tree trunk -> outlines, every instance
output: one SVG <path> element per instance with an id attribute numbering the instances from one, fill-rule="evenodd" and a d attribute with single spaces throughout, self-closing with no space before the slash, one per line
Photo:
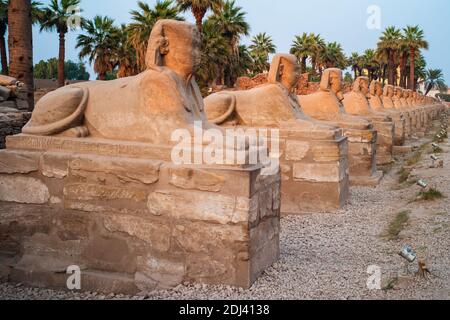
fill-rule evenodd
<path id="1" fill-rule="evenodd" d="M 105 81 L 106 79 L 106 73 L 100 73 L 98 79 L 98 80 Z"/>
<path id="2" fill-rule="evenodd" d="M 410 72 L 409 85 L 409 89 L 415 91 L 415 48 L 411 47 L 410 50 Z"/>
<path id="3" fill-rule="evenodd" d="M 65 84 L 64 65 L 65 67 L 65 34 L 64 32 L 60 32 L 59 37 L 59 48 L 58 69 L 58 86 L 62 88 Z"/>
<path id="4" fill-rule="evenodd" d="M 205 9 L 194 6 L 193 6 L 191 11 L 196 21 L 196 25 L 200 33 L 202 33 L 202 23 L 203 19 L 206 14 L 206 10 Z"/>
<path id="5" fill-rule="evenodd" d="M 394 71 L 393 69 L 394 69 L 393 55 L 392 52 L 389 52 L 388 63 L 388 81 L 389 85 L 394 85 L 394 79 L 393 75 Z"/>
<path id="6" fill-rule="evenodd" d="M 8 75 L 9 71 L 8 70 L 8 64 L 6 48 L 5 34 L 4 34 L 0 36 L 0 48 L 1 62 L 2 74 L 4 75 Z"/>
<path id="7" fill-rule="evenodd" d="M 303 56 L 302 59 L 302 67 L 301 65 L 302 71 L 300 72 L 305 73 L 306 73 L 306 68 L 307 58 L 308 58 L 307 56 Z"/>
<path id="8" fill-rule="evenodd" d="M 10 62 L 10 66 L 9 75 L 26 84 L 24 90 L 26 94 L 29 106 L 29 110 L 32 111 L 34 107 L 34 90 L 33 67 L 33 57 L 32 28 L 31 3 L 30 0 L 9 0 L 8 14 L 9 32 L 8 42 Z"/>
<path id="9" fill-rule="evenodd" d="M 404 55 L 404 54 L 401 55 L 400 64 L 400 71 L 401 69 L 400 76 L 400 86 L 406 89 L 405 75 L 406 69 L 406 59 Z"/>

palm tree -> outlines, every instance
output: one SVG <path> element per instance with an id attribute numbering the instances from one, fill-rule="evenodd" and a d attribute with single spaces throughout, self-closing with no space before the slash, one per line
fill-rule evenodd
<path id="1" fill-rule="evenodd" d="M 319 60 L 322 53 L 325 50 L 326 44 L 325 40 L 322 38 L 320 34 L 314 35 L 316 34 L 312 33 L 310 35 L 313 40 L 313 48 L 311 57 L 311 61 L 313 74 L 315 77 L 316 73 L 317 65 L 317 61 Z"/>
<path id="2" fill-rule="evenodd" d="M 316 42 L 315 41 L 315 36 L 312 34 L 303 33 L 300 37 L 300 35 L 296 36 L 291 47 L 290 52 L 291 54 L 295 55 L 301 64 L 303 73 L 306 72 L 306 65 L 308 58 L 313 56 L 314 54 Z"/>
<path id="3" fill-rule="evenodd" d="M 206 94 L 206 90 L 211 87 L 214 81 L 221 77 L 222 67 L 228 63 L 229 50 L 228 45 L 228 40 L 224 38 L 216 27 L 212 24 L 210 20 L 208 20 L 203 23 L 203 38 L 202 36 L 203 46 L 201 64 L 196 77 L 202 90 L 202 93 Z"/>
<path id="4" fill-rule="evenodd" d="M 136 52 L 135 48 L 130 44 L 129 38 L 128 25 L 122 24 L 120 29 L 116 30 L 117 44 L 113 49 L 113 50 L 118 68 L 117 73 L 118 78 L 126 77 L 136 75 L 139 71 L 138 64 L 137 66 Z"/>
<path id="5" fill-rule="evenodd" d="M 387 68 L 388 70 L 388 74 L 389 84 L 394 85 L 396 84 L 396 68 L 397 52 L 399 48 L 401 37 L 401 31 L 395 27 L 391 26 L 391 27 L 386 28 L 379 40 L 377 47 L 378 47 L 378 53 L 386 55 L 388 60 L 388 64 Z"/>
<path id="6" fill-rule="evenodd" d="M 158 0 L 153 8 L 143 1 L 138 1 L 139 10 L 134 10 L 130 12 L 133 21 L 128 28 L 129 34 L 128 38 L 130 44 L 135 48 L 137 59 L 137 63 L 139 67 L 139 71 L 143 71 L 146 67 L 145 60 L 148 42 L 153 27 L 158 20 L 163 19 L 185 20 L 178 14 L 180 13 L 179 9 L 172 0 Z"/>
<path id="7" fill-rule="evenodd" d="M 60 87 L 65 85 L 64 65 L 65 61 L 65 37 L 68 32 L 77 28 L 78 26 L 69 23 L 73 16 L 72 8 L 79 7 L 81 0 L 51 0 L 50 4 L 44 9 L 40 19 L 41 26 L 40 31 L 56 31 L 59 35 L 59 46 L 58 69 L 58 84 Z M 80 26 L 84 25 L 82 22 Z"/>
<path id="8" fill-rule="evenodd" d="M 429 69 L 426 71 L 425 78 L 425 91 L 426 89 L 425 95 L 429 95 L 427 94 L 433 89 L 437 89 L 442 92 L 446 92 L 448 89 L 447 85 L 445 83 L 444 77 L 443 73 L 441 69 Z"/>
<path id="9" fill-rule="evenodd" d="M 353 52 L 349 58 L 348 60 L 348 64 L 349 64 L 351 68 L 354 73 L 354 79 L 358 78 L 357 77 L 362 75 L 363 62 L 363 58 L 357 52 Z"/>
<path id="10" fill-rule="evenodd" d="M 235 81 L 238 75 L 234 74 L 232 66 L 239 63 L 239 40 L 241 36 L 247 36 L 250 30 L 250 26 L 245 20 L 246 13 L 238 6 L 236 6 L 235 0 L 227 0 L 223 5 L 223 7 L 220 13 L 207 18 L 228 41 L 229 47 L 229 61 L 224 67 L 224 81 L 226 86 L 230 87 L 234 86 Z"/>
<path id="11" fill-rule="evenodd" d="M 8 15 L 9 35 L 8 42 L 10 62 L 10 67 L 9 74 L 25 84 L 25 92 L 26 92 L 30 110 L 34 109 L 34 90 L 33 67 L 33 55 L 32 32 L 32 15 L 31 0 L 10 0 L 8 6 Z"/>
<path id="12" fill-rule="evenodd" d="M 0 48 L 1 62 L 2 74 L 7 75 L 8 73 L 8 67 L 7 50 L 5 37 L 8 26 L 8 8 L 9 0 L 0 0 Z M 36 1 L 31 1 L 32 13 L 32 20 L 33 24 L 37 22 L 36 19 L 40 13 L 40 9 L 41 3 Z"/>
<path id="13" fill-rule="evenodd" d="M 340 68 L 345 68 L 347 64 L 347 60 L 343 51 L 341 44 L 335 42 L 331 42 L 333 43 L 328 43 L 319 58 L 320 64 L 322 67 L 329 68 L 335 67 Z"/>
<path id="14" fill-rule="evenodd" d="M 114 27 L 114 20 L 108 17 L 96 16 L 91 20 L 85 21 L 83 27 L 85 30 L 86 34 L 82 34 L 77 37 L 77 43 L 76 48 L 81 50 L 79 55 L 80 59 L 87 57 L 89 57 L 89 62 L 94 65 L 94 70 L 98 75 L 99 80 L 106 80 L 106 76 L 108 72 L 112 72 L 116 64 L 117 58 L 116 58 L 114 49 L 117 45 L 118 35 L 119 30 Z"/>
<path id="15" fill-rule="evenodd" d="M 177 0 L 181 10 L 184 11 L 191 10 L 192 13 L 196 21 L 197 28 L 201 33 L 202 29 L 203 19 L 208 11 L 208 10 L 212 10 L 216 13 L 218 13 L 222 7 L 223 3 L 222 0 Z"/>
<path id="16" fill-rule="evenodd" d="M 427 50 L 429 46 L 428 42 L 424 38 L 424 32 L 417 26 L 408 26 L 403 29 L 404 34 L 403 39 L 404 43 L 409 49 L 410 76 L 409 79 L 409 89 L 414 90 L 416 89 L 415 84 L 415 65 L 416 51 L 420 51 L 422 48 Z"/>
<path id="17" fill-rule="evenodd" d="M 254 65 L 253 72 L 259 73 L 263 73 L 263 72 L 268 70 L 269 66 L 269 55 L 276 53 L 276 47 L 273 42 L 272 38 L 264 32 L 258 34 L 252 38 L 252 43 L 249 47 L 250 51 L 249 53 L 251 57 L 254 61 Z M 240 49 L 245 52 L 244 48 Z M 240 54 L 240 58 L 242 58 Z"/>
<path id="18" fill-rule="evenodd" d="M 378 74 L 377 73 L 380 67 L 380 65 L 378 61 L 377 62 L 376 54 L 375 50 L 371 49 L 366 49 L 362 57 L 362 62 L 363 68 L 367 70 L 367 74 L 369 77 L 370 81 L 371 81 L 376 78 L 378 78 Z"/>

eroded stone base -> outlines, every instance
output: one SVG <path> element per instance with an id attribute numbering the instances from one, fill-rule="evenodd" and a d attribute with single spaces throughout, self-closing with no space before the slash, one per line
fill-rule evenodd
<path id="1" fill-rule="evenodd" d="M 367 186 L 372 186 L 373 177 L 377 170 L 376 156 L 377 152 L 376 144 L 377 138 L 377 132 L 373 130 L 364 130 L 346 129 L 344 132 L 349 141 L 349 161 L 350 185 L 364 185 L 364 181 L 368 182 Z"/>
<path id="2" fill-rule="evenodd" d="M 142 154 L 138 157 L 122 152 L 120 157 L 103 155 L 118 149 L 118 145 L 101 144 L 102 156 L 96 153 L 99 147 L 96 141 L 82 140 L 86 147 L 83 154 L 64 149 L 64 138 L 31 144 L 28 150 L 11 149 L 0 151 L 0 265 L 8 271 L 8 279 L 40 286 L 66 287 L 66 268 L 74 264 L 82 269 L 82 290 L 131 293 L 138 291 L 172 287 L 184 282 L 231 285 L 248 288 L 265 269 L 279 258 L 280 208 L 280 175 L 263 176 L 259 167 L 242 168 L 200 167 L 180 167 L 164 161 L 147 158 Z M 140 147 L 127 145 L 120 150 L 132 150 L 134 155 Z M 50 143 L 54 148 L 50 151 L 39 148 Z M 21 147 L 25 147 L 27 139 L 21 139 Z"/>

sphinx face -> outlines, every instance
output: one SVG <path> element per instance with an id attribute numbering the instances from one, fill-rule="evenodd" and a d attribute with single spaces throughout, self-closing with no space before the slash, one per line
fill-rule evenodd
<path id="1" fill-rule="evenodd" d="M 180 70 L 184 73 L 188 74 L 196 72 L 200 66 L 201 58 L 201 36 L 195 26 L 188 26 L 184 26 L 167 32 L 168 44 L 169 51 L 165 58 L 165 64 L 170 67 Z"/>
<path id="2" fill-rule="evenodd" d="M 330 88 L 333 93 L 335 93 L 339 100 L 342 101 L 344 98 L 342 91 L 342 78 L 340 73 L 335 72 L 331 72 L 330 75 L 329 79 L 330 83 Z"/>
<path id="3" fill-rule="evenodd" d="M 283 85 L 290 91 L 296 86 L 300 78 L 300 75 L 301 69 L 299 64 L 295 62 L 290 61 L 286 59 L 282 60 L 283 69 L 280 80 Z"/>
<path id="4" fill-rule="evenodd" d="M 360 85 L 360 89 L 361 93 L 367 96 L 369 93 L 369 82 L 365 80 L 361 80 Z"/>
<path id="5" fill-rule="evenodd" d="M 376 86 L 376 91 L 375 91 L 377 96 L 381 97 L 383 94 L 383 89 L 381 83 L 377 83 Z"/>

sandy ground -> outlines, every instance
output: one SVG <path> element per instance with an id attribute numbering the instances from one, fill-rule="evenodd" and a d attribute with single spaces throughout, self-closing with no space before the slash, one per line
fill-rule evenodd
<path id="1" fill-rule="evenodd" d="M 0 299 L 7 299 L 234 299 L 238 300 L 255 299 L 450 299 L 450 197 L 450 167 L 450 145 L 447 140 L 440 144 L 444 152 L 438 156 L 444 160 L 444 168 L 431 169 L 431 141 L 429 136 L 408 143 L 419 146 L 426 143 L 421 160 L 412 166 L 411 180 L 422 178 L 444 194 L 444 198 L 432 201 L 415 201 L 421 188 L 415 184 L 399 183 L 399 171 L 405 164 L 405 157 L 399 157 L 392 167 L 386 169 L 387 174 L 378 188 L 357 188 L 352 190 L 351 200 L 347 207 L 335 214 L 321 214 L 287 217 L 282 219 L 281 260 L 265 272 L 250 290 L 245 290 L 222 286 L 182 285 L 172 290 L 146 293 L 133 297 L 118 295 L 107 296 L 96 293 L 75 293 L 31 288 L 16 284 L 0 284 Z M 428 280 L 416 275 L 418 262 L 408 263 L 398 254 L 405 244 L 411 245 L 418 254 L 418 259 L 424 261 L 431 272 Z M 408 223 L 401 225 L 399 236 L 389 240 L 386 236 L 389 225 L 401 211 L 406 211 L 409 217 Z M 382 268 L 381 290 L 368 290 L 367 283 L 369 276 L 367 269 L 372 265 Z"/>

